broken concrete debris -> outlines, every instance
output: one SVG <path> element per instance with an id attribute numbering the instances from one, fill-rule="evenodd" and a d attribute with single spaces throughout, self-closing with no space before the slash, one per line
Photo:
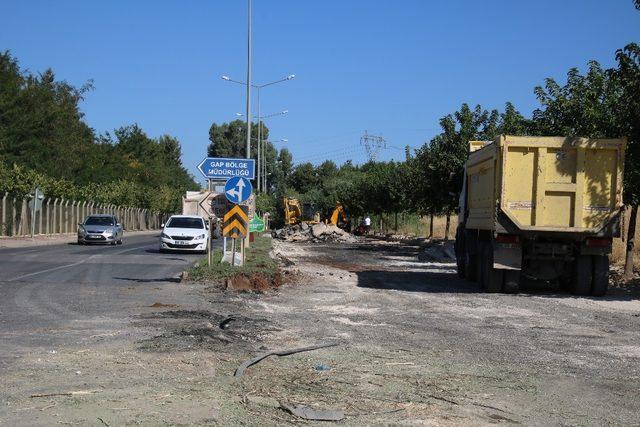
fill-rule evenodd
<path id="1" fill-rule="evenodd" d="M 436 262 L 450 262 L 456 259 L 454 250 L 452 242 L 431 242 L 424 247 L 417 257 L 419 261 Z"/>
<path id="2" fill-rule="evenodd" d="M 281 403 L 281 408 L 300 418 L 308 420 L 327 421 L 339 421 L 345 418 L 344 412 L 340 410 L 324 409 L 317 409 L 302 405 L 297 405 Z"/>
<path id="3" fill-rule="evenodd" d="M 306 223 L 302 223 L 295 225 L 289 226 L 273 231 L 272 236 L 278 239 L 293 242 L 329 242 L 354 243 L 358 241 L 356 237 L 344 230 L 334 225 L 321 223 L 311 225 Z"/>

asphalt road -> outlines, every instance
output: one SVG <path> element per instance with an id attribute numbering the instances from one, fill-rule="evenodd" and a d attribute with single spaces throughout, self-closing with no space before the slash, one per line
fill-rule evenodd
<path id="1" fill-rule="evenodd" d="M 163 299 L 180 298 L 180 293 L 175 291 L 175 283 L 183 270 L 204 256 L 200 254 L 182 253 L 159 254 L 157 233 L 125 234 L 125 242 L 122 246 L 99 245 L 83 246 L 69 243 L 35 247 L 13 248 L 0 248 L 0 357 L 0 372 L 10 361 L 34 348 L 51 348 L 76 343 L 84 337 L 112 327 L 114 322 L 125 322 L 142 307 Z"/>

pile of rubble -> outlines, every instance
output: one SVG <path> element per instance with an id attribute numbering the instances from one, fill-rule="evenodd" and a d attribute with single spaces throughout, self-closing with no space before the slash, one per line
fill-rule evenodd
<path id="1" fill-rule="evenodd" d="M 421 251 L 418 255 L 418 261 L 435 262 L 450 262 L 455 261 L 456 257 L 454 247 L 452 241 L 434 241 L 426 243 L 421 249 Z"/>
<path id="2" fill-rule="evenodd" d="M 289 226 L 273 231 L 272 236 L 278 239 L 293 242 L 329 242 L 354 243 L 358 241 L 356 237 L 334 225 L 329 225 L 322 223 L 311 225 L 304 223 Z"/>

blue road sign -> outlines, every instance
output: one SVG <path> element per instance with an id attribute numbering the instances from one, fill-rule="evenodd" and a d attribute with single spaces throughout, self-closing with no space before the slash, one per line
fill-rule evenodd
<path id="1" fill-rule="evenodd" d="M 197 166 L 206 179 L 228 179 L 236 177 L 242 177 L 248 179 L 255 179 L 255 162 L 253 159 L 231 158 L 211 158 L 207 157 Z"/>
<path id="2" fill-rule="evenodd" d="M 248 179 L 240 177 L 235 177 L 228 180 L 225 186 L 225 194 L 228 200 L 233 203 L 238 204 L 243 202 L 249 198 L 252 192 L 252 187 L 251 183 Z"/>

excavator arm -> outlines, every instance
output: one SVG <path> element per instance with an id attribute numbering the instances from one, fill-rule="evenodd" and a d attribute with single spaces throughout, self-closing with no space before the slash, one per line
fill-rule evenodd
<path id="1" fill-rule="evenodd" d="M 297 199 L 284 197 L 283 202 L 285 217 L 285 223 L 288 225 L 293 225 L 301 222 L 302 212 L 301 205 Z"/>
<path id="2" fill-rule="evenodd" d="M 341 219 L 342 223 L 347 223 L 348 221 L 346 213 L 341 203 L 337 202 L 332 214 L 330 218 L 330 223 L 337 226 Z"/>

